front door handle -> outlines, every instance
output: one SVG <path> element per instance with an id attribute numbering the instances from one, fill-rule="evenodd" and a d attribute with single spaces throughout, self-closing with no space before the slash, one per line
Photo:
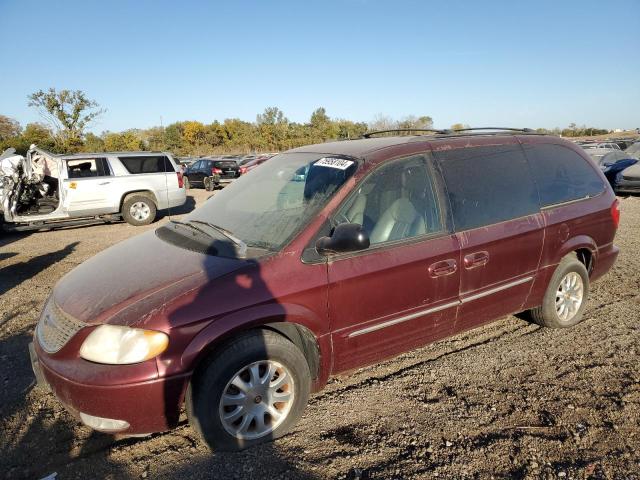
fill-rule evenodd
<path id="1" fill-rule="evenodd" d="M 110 181 L 107 181 L 99 183 L 99 185 L 106 185 L 111 183 Z"/>
<path id="2" fill-rule="evenodd" d="M 464 265 L 466 269 L 470 269 L 482 266 L 488 263 L 489 259 L 489 253 L 486 251 L 482 251 L 476 252 L 464 256 Z"/>
<path id="3" fill-rule="evenodd" d="M 455 273 L 457 269 L 457 262 L 454 260 L 445 260 L 443 261 L 437 262 L 429 266 L 428 271 L 431 277 L 437 277 L 449 275 Z"/>

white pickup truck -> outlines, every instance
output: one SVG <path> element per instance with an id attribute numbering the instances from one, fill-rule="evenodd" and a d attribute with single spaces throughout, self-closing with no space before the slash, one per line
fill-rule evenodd
<path id="1" fill-rule="evenodd" d="M 112 220 L 120 216 L 131 225 L 146 225 L 153 221 L 158 210 L 169 209 L 183 205 L 187 197 L 180 169 L 170 154 L 165 152 L 117 152 L 67 155 L 55 155 L 32 146 L 25 157 L 6 150 L 0 157 L 0 222 L 5 230 L 28 230 L 90 223 L 99 220 Z"/>

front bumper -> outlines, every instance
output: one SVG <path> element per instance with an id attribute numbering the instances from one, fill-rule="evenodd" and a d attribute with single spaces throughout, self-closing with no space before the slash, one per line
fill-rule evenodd
<path id="1" fill-rule="evenodd" d="M 57 373 L 40 359 L 42 354 L 36 342 L 29 345 L 32 367 L 39 385 L 49 388 L 70 413 L 77 419 L 82 421 L 80 413 L 93 417 L 125 421 L 129 426 L 124 429 L 118 429 L 117 433 L 137 435 L 162 431 L 172 428 L 177 425 L 184 394 L 191 374 L 186 374 L 129 384 L 99 385 L 90 385 L 76 382 Z"/>

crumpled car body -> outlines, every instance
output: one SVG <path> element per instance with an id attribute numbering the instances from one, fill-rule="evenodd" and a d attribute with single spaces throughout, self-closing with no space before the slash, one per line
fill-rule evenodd
<path id="1" fill-rule="evenodd" d="M 640 154 L 619 151 L 617 152 L 612 152 L 602 157 L 599 162 L 600 168 L 616 193 L 640 193 Z"/>
<path id="2" fill-rule="evenodd" d="M 83 225 L 122 217 L 134 225 L 149 224 L 155 217 L 157 211 L 183 205 L 186 200 L 186 193 L 182 181 L 182 174 L 178 171 L 171 154 L 167 152 L 107 152 L 57 155 L 38 149 L 33 144 L 25 156 L 15 155 L 15 151 L 8 150 L 0 158 L 0 184 L 2 188 L 0 195 L 0 218 L 4 221 L 2 228 L 6 230 L 35 230 L 62 226 Z M 136 214 L 141 218 L 132 218 Z"/>
<path id="3" fill-rule="evenodd" d="M 0 157 L 0 209 L 5 222 L 18 222 L 46 220 L 56 218 L 53 214 L 61 204 L 58 189 L 60 166 L 60 160 L 54 156 L 32 145 L 26 156 L 16 155 L 14 149 L 7 149 Z"/>

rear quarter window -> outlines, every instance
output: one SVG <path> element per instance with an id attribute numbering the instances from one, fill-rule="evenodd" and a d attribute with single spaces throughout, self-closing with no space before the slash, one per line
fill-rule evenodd
<path id="1" fill-rule="evenodd" d="M 595 196 L 603 192 L 605 188 L 605 184 L 597 173 L 593 164 L 574 151 L 562 145 L 548 144 L 537 144 L 533 145 L 524 145 L 524 150 L 531 167 L 533 175 L 539 190 L 541 205 L 548 206 L 574 200 Z"/>
<path id="2" fill-rule="evenodd" d="M 119 157 L 120 161 L 128 172 L 132 174 L 159 173 L 166 172 L 175 172 L 174 168 L 169 159 L 163 155 L 156 156 L 131 156 Z"/>
<path id="3" fill-rule="evenodd" d="M 539 212 L 539 198 L 523 153 L 519 145 L 500 145 L 484 147 L 473 147 L 435 152 L 435 156 L 439 163 L 446 183 L 455 227 L 457 231 L 467 230 L 533 214 Z"/>

